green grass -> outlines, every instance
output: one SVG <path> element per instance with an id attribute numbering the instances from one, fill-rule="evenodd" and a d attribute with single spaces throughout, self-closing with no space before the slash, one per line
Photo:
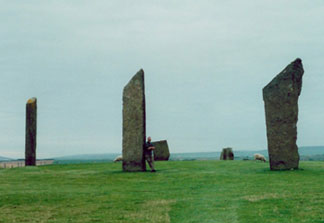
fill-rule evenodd
<path id="1" fill-rule="evenodd" d="M 0 222 L 132 222 L 181 222 L 185 223 L 196 222 L 278 222 L 283 223 L 298 222 L 324 222 L 324 162 L 301 162 L 299 167 L 303 170 L 269 172 L 268 163 L 248 161 L 175 161 L 173 162 L 156 162 L 157 172 L 122 173 L 120 163 L 105 163 L 58 165 L 9 169 L 0 169 Z"/>

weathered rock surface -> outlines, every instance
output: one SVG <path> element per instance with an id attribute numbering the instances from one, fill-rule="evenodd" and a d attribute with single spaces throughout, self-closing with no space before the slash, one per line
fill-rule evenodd
<path id="1" fill-rule="evenodd" d="M 28 166 L 35 166 L 36 164 L 36 151 L 37 131 L 37 100 L 36 98 L 32 98 L 27 101 L 26 108 L 26 120 L 25 151 L 25 165 Z"/>
<path id="2" fill-rule="evenodd" d="M 297 136 L 298 106 L 298 99 L 301 92 L 302 84 L 302 77 L 304 72 L 301 59 L 298 58 L 290 64 L 280 73 L 266 86 L 263 89 L 263 99 L 265 103 L 265 109 L 267 133 L 270 168 L 272 170 L 278 170 L 297 169 L 299 164 L 299 157 L 298 148 L 296 144 Z"/>
<path id="3" fill-rule="evenodd" d="M 124 88 L 123 93 L 123 140 L 122 144 L 123 170 L 126 171 L 145 171 L 146 168 L 143 150 L 145 144 L 146 134 L 146 126 L 145 103 L 144 71 L 142 69 L 135 74 L 135 75 Z"/>
<path id="4" fill-rule="evenodd" d="M 154 160 L 157 161 L 165 161 L 169 160 L 170 154 L 168 145 L 167 140 L 163 140 L 159 141 L 152 142 L 155 148 L 154 151 Z"/>
<path id="5" fill-rule="evenodd" d="M 228 147 L 229 148 L 223 148 L 222 152 L 220 156 L 220 160 L 234 160 L 234 154 L 232 148 Z"/>

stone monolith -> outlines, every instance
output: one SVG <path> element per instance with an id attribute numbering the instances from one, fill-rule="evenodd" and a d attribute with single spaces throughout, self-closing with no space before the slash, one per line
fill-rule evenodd
<path id="1" fill-rule="evenodd" d="M 162 140 L 153 142 L 151 143 L 155 146 L 154 152 L 154 160 L 157 161 L 165 161 L 169 160 L 170 154 L 168 145 L 167 140 Z"/>
<path id="2" fill-rule="evenodd" d="M 298 148 L 296 144 L 297 136 L 298 106 L 298 99 L 301 92 L 302 84 L 302 77 L 304 72 L 301 59 L 298 58 L 290 64 L 267 85 L 263 89 L 263 98 L 265 105 L 266 124 L 267 132 L 268 148 L 270 168 L 272 170 L 281 170 L 298 169 L 299 161 L 299 157 Z"/>
<path id="3" fill-rule="evenodd" d="M 36 151 L 37 131 L 37 100 L 36 98 L 32 98 L 27 101 L 26 108 L 26 120 L 25 151 L 25 165 L 28 166 L 35 166 L 36 164 Z"/>
<path id="4" fill-rule="evenodd" d="M 229 148 L 223 148 L 223 149 L 220 156 L 220 160 L 234 160 L 234 154 L 232 148 L 228 147 Z"/>
<path id="5" fill-rule="evenodd" d="M 144 73 L 142 69 L 138 71 L 124 88 L 123 93 L 123 139 L 122 143 L 123 171 L 145 171 L 146 168 L 143 150 L 145 144 L 146 134 L 146 126 L 145 103 Z"/>

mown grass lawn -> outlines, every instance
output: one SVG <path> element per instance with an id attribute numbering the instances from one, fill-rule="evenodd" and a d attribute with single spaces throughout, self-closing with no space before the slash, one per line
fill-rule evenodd
<path id="1" fill-rule="evenodd" d="M 129 173 L 121 172 L 121 163 L 77 164 L 7 169 L 0 169 L 0 222 L 138 222 L 181 222 L 185 223 L 194 222 L 278 222 L 282 223 L 293 222 L 324 222 L 324 162 L 301 162 L 299 167 L 303 170 L 271 172 L 267 163 L 251 161 L 170 161 L 170 162 L 156 162 L 158 172 L 154 173 L 149 172 Z"/>

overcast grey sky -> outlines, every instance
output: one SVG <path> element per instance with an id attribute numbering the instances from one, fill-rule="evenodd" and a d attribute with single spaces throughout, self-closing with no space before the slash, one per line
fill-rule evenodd
<path id="1" fill-rule="evenodd" d="M 122 0 L 111 1 L 59 0 L 52 1 L 36 0 L 21 1 L 15 0 L 0 0 L 0 68 L 1 82 L 0 93 L 2 101 L 0 109 L 0 156 L 24 157 L 25 129 L 25 104 L 29 97 L 38 97 L 38 143 L 37 152 L 39 158 L 76 154 L 121 152 L 122 132 L 122 90 L 132 76 L 142 67 L 145 71 L 147 110 L 147 132 L 154 140 L 167 139 L 172 152 L 218 151 L 227 146 L 231 146 L 236 150 L 250 150 L 265 149 L 267 145 L 262 88 L 289 63 L 298 57 L 302 58 L 305 70 L 302 92 L 299 103 L 300 113 L 298 125 L 298 145 L 323 145 L 324 109 L 324 56 L 324 0 L 286 0 L 276 1 L 264 0 L 226 1 L 214 0 L 162 1 Z"/>

